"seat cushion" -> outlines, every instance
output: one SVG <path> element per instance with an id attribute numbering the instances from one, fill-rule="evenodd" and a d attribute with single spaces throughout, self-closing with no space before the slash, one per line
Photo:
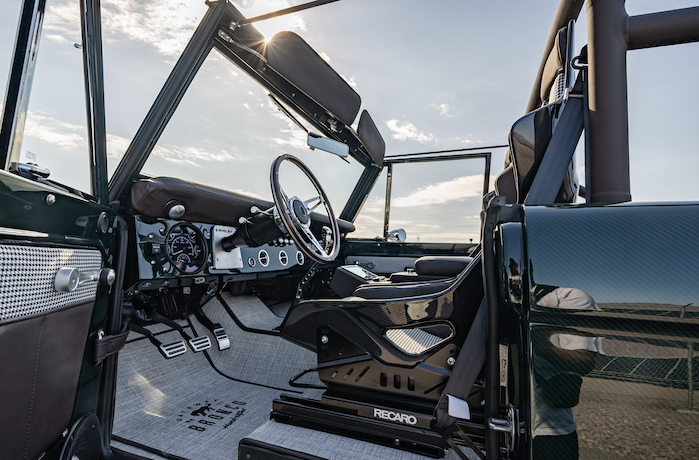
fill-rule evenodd
<path id="1" fill-rule="evenodd" d="M 451 277 L 459 274 L 473 261 L 473 257 L 463 256 L 427 256 L 419 258 L 415 262 L 415 270 L 418 275 L 425 276 Z"/>

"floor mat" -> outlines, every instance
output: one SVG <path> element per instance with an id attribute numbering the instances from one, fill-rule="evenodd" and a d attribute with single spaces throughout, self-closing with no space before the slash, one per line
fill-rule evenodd
<path id="1" fill-rule="evenodd" d="M 213 298 L 202 309 L 214 323 L 220 323 L 227 332 L 231 345 L 229 349 L 221 351 L 214 345 L 207 353 L 216 369 L 232 378 L 254 383 L 297 392 L 305 390 L 292 387 L 288 384 L 290 379 L 305 369 L 314 368 L 317 364 L 316 354 L 277 336 L 253 333 L 242 330 L 231 318 L 217 298 Z M 315 373 L 310 373 L 299 381 L 318 385 L 322 384 Z M 194 328 L 200 335 L 205 333 L 211 336 L 211 333 L 198 323 L 195 317 L 191 317 Z M 231 303 L 241 298 L 232 297 Z"/>
<path id="2" fill-rule="evenodd" d="M 340 460 L 370 459 L 375 460 L 423 460 L 429 458 L 418 454 L 397 450 L 392 448 L 328 433 L 280 423 L 270 420 L 254 431 L 248 438 L 327 459 Z M 450 449 L 445 454 L 444 460 L 459 460 L 458 455 Z M 467 448 L 461 448 L 469 459 L 478 460 L 479 458 L 474 452 Z"/>
<path id="3" fill-rule="evenodd" d="M 126 439 L 172 455 L 190 459 L 226 459 L 235 458 L 238 442 L 269 418 L 272 400 L 280 395 L 280 390 L 229 380 L 222 376 L 211 367 L 203 354 L 189 352 L 168 361 L 147 341 L 139 340 L 126 345 L 120 354 L 114 427 L 113 433 L 116 437 Z M 175 332 L 164 334 L 163 339 L 175 340 L 180 336 Z"/>
<path id="4" fill-rule="evenodd" d="M 242 327 L 252 330 L 271 332 L 279 332 L 275 330 L 283 323 L 283 318 L 276 315 L 255 295 L 250 295 L 234 296 L 224 291 L 220 296 L 226 305 L 231 311 Z"/>

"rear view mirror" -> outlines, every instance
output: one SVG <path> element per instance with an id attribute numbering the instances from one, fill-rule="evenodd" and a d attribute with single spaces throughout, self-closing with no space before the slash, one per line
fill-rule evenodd
<path id="1" fill-rule="evenodd" d="M 307 139 L 308 146 L 313 150 L 316 148 L 336 155 L 345 158 L 349 155 L 349 145 L 312 133 L 309 133 Z"/>

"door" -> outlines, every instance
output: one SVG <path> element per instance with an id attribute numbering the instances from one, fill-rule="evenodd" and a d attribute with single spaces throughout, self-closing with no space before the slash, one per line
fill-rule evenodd
<path id="1" fill-rule="evenodd" d="M 699 447 L 696 434 L 699 429 L 699 419 L 693 399 L 697 365 L 696 350 L 699 339 L 699 296 L 694 267 L 699 256 L 699 245 L 694 237 L 699 216 L 697 205 L 663 205 L 562 208 L 528 208 L 525 213 L 525 240 L 526 262 L 523 275 L 527 280 L 529 295 L 523 297 L 529 321 L 523 332 L 525 350 L 532 351 L 525 364 L 529 367 L 530 381 L 520 386 L 524 392 L 531 382 L 531 389 L 523 399 L 532 401 L 531 412 L 526 416 L 528 432 L 532 437 L 532 459 L 618 459 L 656 457 L 676 459 L 692 458 Z"/>
<path id="2" fill-rule="evenodd" d="M 46 39 L 42 63 L 38 51 L 44 15 L 57 14 L 57 9 L 46 11 L 44 0 L 24 0 L 21 7 L 14 54 L 4 102 L 0 137 L 0 317 L 0 457 L 15 459 L 58 458 L 67 439 L 73 438 L 72 428 L 78 419 L 98 412 L 104 353 L 95 356 L 95 346 L 99 351 L 112 342 L 105 336 L 111 287 L 116 277 L 111 265 L 118 264 L 113 253 L 117 214 L 107 207 L 106 160 L 98 1 L 83 0 L 73 19 L 74 27 L 65 30 L 82 30 L 82 42 L 73 47 L 51 35 Z M 91 447 L 87 446 L 84 435 L 76 436 L 81 459 L 98 458 L 100 443 L 99 425 L 94 418 L 82 433 L 89 433 Z M 87 120 L 87 131 L 72 119 Z M 33 82 L 38 97 L 29 102 Z M 51 170 L 37 166 L 36 162 L 50 165 Z M 82 48 L 82 55 L 73 51 Z"/>

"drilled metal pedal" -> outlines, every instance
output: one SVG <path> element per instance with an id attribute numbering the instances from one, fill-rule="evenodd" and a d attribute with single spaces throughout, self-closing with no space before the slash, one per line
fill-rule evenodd
<path id="1" fill-rule="evenodd" d="M 189 340 L 190 346 L 194 352 L 200 352 L 205 350 L 211 348 L 212 344 L 210 338 L 206 335 L 196 337 Z"/>
<path id="2" fill-rule="evenodd" d="M 221 327 L 222 328 L 217 328 L 213 330 L 218 346 L 219 350 L 224 350 L 230 348 L 230 341 L 228 336 L 225 330 Z"/>
<path id="3" fill-rule="evenodd" d="M 183 354 L 187 351 L 187 348 L 184 341 L 182 340 L 178 341 L 164 344 L 161 344 L 158 348 L 160 352 L 166 359 L 170 359 Z"/>

